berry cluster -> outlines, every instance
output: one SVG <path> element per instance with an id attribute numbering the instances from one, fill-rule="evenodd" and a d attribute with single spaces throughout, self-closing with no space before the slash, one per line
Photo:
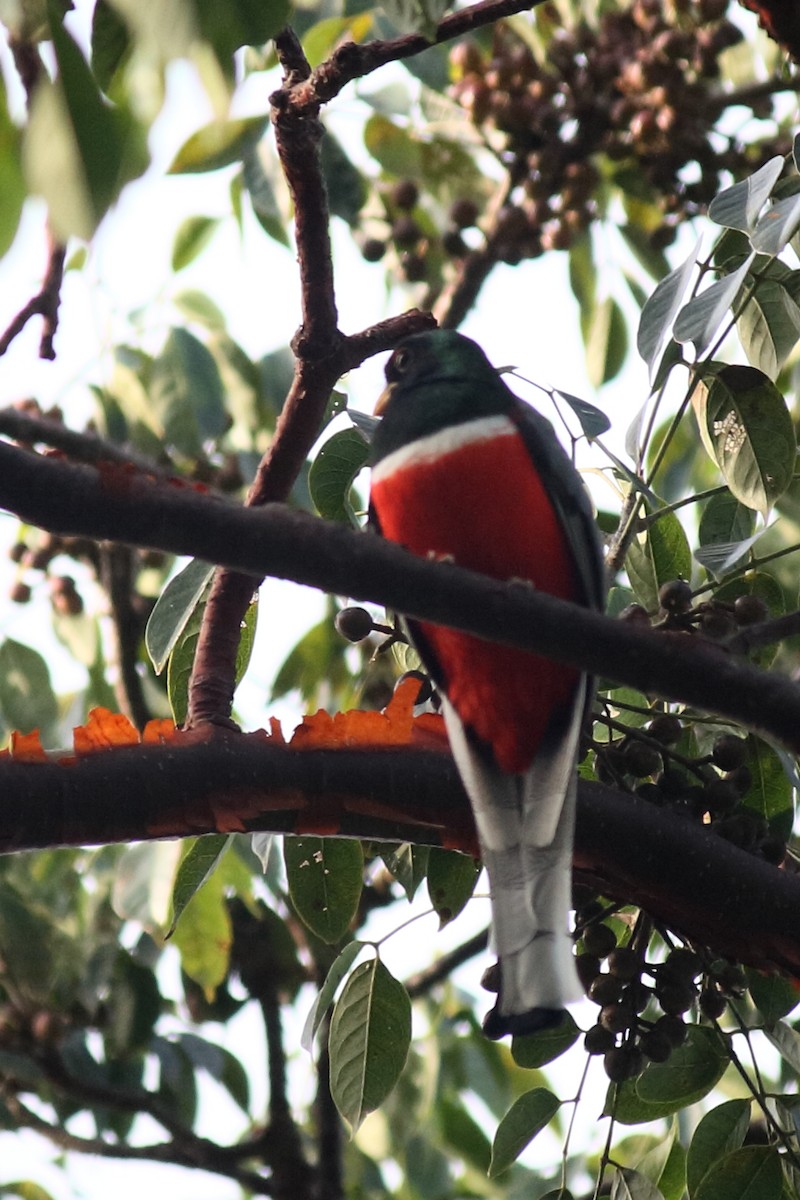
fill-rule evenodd
<path id="1" fill-rule="evenodd" d="M 645 951 L 636 949 L 636 931 L 627 944 L 619 945 L 613 929 L 603 921 L 605 911 L 600 901 L 592 898 L 577 910 L 576 919 L 581 939 L 581 950 L 576 965 L 589 998 L 600 1007 L 597 1023 L 585 1033 L 584 1046 L 591 1055 L 602 1055 L 606 1073 L 612 1082 L 622 1082 L 639 1074 L 649 1062 L 664 1063 L 687 1036 L 685 1016 L 696 1004 L 701 1014 L 711 1021 L 722 1017 L 729 999 L 741 997 L 747 984 L 741 969 L 720 959 L 707 963 L 689 947 L 670 948 L 664 960 L 648 962 Z"/>
<path id="2" fill-rule="evenodd" d="M 608 180 L 615 182 L 632 201 L 662 211 L 661 223 L 649 233 L 655 249 L 673 241 L 677 224 L 705 207 L 721 188 L 721 172 L 750 172 L 776 145 L 746 148 L 734 139 L 721 138 L 714 128 L 726 102 L 716 83 L 720 75 L 720 54 L 743 39 L 741 30 L 726 18 L 727 0 L 634 0 L 629 9 L 604 11 L 595 26 L 583 21 L 571 29 L 557 27 L 540 58 L 509 26 L 497 25 L 490 55 L 470 38 L 457 43 L 451 52 L 452 92 L 476 125 L 489 133 L 507 162 L 516 186 L 497 223 L 497 254 L 511 264 L 551 249 L 566 249 L 604 206 Z M 539 12 L 538 27 L 559 23 L 546 4 Z M 759 117 L 772 115 L 769 96 Z"/>
<path id="3" fill-rule="evenodd" d="M 405 177 L 398 180 L 383 197 L 387 221 L 387 237 L 369 236 L 362 242 L 361 253 L 368 262 L 378 262 L 383 258 L 390 246 L 394 249 L 403 279 L 410 284 L 430 280 L 437 265 L 446 259 L 461 260 L 467 255 L 469 249 L 462 232 L 475 225 L 480 215 L 480 208 L 474 199 L 465 196 L 457 198 L 450 206 L 444 229 L 433 231 L 429 215 L 418 207 L 420 197 L 419 186 L 412 178 Z"/>

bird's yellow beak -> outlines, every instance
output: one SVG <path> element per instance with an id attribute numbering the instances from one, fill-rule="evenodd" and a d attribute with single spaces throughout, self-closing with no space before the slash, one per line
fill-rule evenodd
<path id="1" fill-rule="evenodd" d="M 395 384 L 388 384 L 379 397 L 374 410 L 374 415 L 379 417 L 383 415 L 390 400 L 393 395 Z"/>

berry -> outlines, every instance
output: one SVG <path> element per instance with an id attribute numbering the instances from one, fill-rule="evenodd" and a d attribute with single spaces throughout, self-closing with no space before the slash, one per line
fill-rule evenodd
<path id="1" fill-rule="evenodd" d="M 415 180 L 408 178 L 403 178 L 396 183 L 392 189 L 391 194 L 392 203 L 399 209 L 409 211 L 414 208 L 417 203 L 419 196 L 419 190 Z"/>
<path id="2" fill-rule="evenodd" d="M 608 957 L 608 968 L 611 975 L 623 982 L 630 982 L 638 977 L 641 969 L 641 963 L 637 954 L 629 947 L 617 947 Z"/>
<path id="3" fill-rule="evenodd" d="M 739 800 L 738 790 L 728 780 L 717 777 L 708 781 L 703 790 L 703 800 L 706 808 L 715 814 L 729 813 L 735 808 Z"/>
<path id="4" fill-rule="evenodd" d="M 622 994 L 622 982 L 610 974 L 597 974 L 588 990 L 588 998 L 602 1007 L 619 1004 Z"/>
<path id="5" fill-rule="evenodd" d="M 588 992 L 594 982 L 600 975 L 600 959 L 595 956 L 585 953 L 576 955 L 575 960 L 575 964 L 579 978 L 584 990 Z"/>
<path id="6" fill-rule="evenodd" d="M 467 197 L 462 197 L 455 200 L 449 209 L 449 218 L 458 229 L 465 229 L 475 225 L 479 215 L 479 207 L 475 201 Z"/>
<path id="7" fill-rule="evenodd" d="M 32 590 L 30 585 L 22 581 L 18 581 L 12 587 L 9 594 L 9 598 L 13 603 L 22 604 L 26 604 L 31 600 Z"/>
<path id="8" fill-rule="evenodd" d="M 662 768 L 662 761 L 661 754 L 654 748 L 642 742 L 632 740 L 627 746 L 625 752 L 625 770 L 636 778 L 640 778 L 652 775 Z"/>
<path id="9" fill-rule="evenodd" d="M 584 1038 L 584 1047 L 587 1053 L 591 1055 L 604 1054 L 611 1050 L 615 1047 L 615 1035 L 601 1024 L 596 1024 L 587 1031 Z"/>
<path id="10" fill-rule="evenodd" d="M 702 1013 L 710 1019 L 719 1019 L 723 1014 L 727 1006 L 727 1002 L 725 998 L 716 988 L 710 987 L 706 987 L 701 991 L 699 999 L 699 1006 Z"/>
<path id="11" fill-rule="evenodd" d="M 26 542 L 22 541 L 18 541 L 12 545 L 9 551 L 9 557 L 13 563 L 20 563 L 25 555 L 27 550 Z"/>
<path id="12" fill-rule="evenodd" d="M 755 595 L 745 595 L 737 598 L 734 603 L 733 608 L 734 619 L 738 625 L 751 625 L 765 620 L 768 615 L 767 605 L 761 598 Z"/>
<path id="13" fill-rule="evenodd" d="M 653 1032 L 657 1032 L 665 1036 L 673 1048 L 678 1048 L 685 1042 L 688 1032 L 686 1024 L 679 1016 L 665 1015 L 657 1020 L 653 1028 Z"/>
<path id="14" fill-rule="evenodd" d="M 600 1013 L 599 1023 L 606 1029 L 615 1034 L 625 1033 L 630 1027 L 634 1016 L 628 1006 L 620 1003 L 613 1003 L 604 1006 Z"/>
<path id="15" fill-rule="evenodd" d="M 747 757 L 747 739 L 727 734 L 722 734 L 716 738 L 712 746 L 711 754 L 712 760 L 719 769 L 726 772 L 733 771 L 744 765 Z"/>
<path id="16" fill-rule="evenodd" d="M 700 622 L 700 629 L 705 636 L 714 640 L 722 640 L 732 634 L 735 629 L 735 622 L 732 614 L 720 606 L 716 605 L 709 605 L 702 615 Z"/>
<path id="17" fill-rule="evenodd" d="M 392 224 L 391 236 L 396 246 L 400 249 L 412 249 L 420 239 L 422 232 L 417 222 L 411 216 L 401 216 Z"/>
<path id="18" fill-rule="evenodd" d="M 442 237 L 442 246 L 445 252 L 449 257 L 456 258 L 462 258 L 466 256 L 468 252 L 468 248 L 458 229 L 451 229 L 445 231 Z"/>
<path id="19" fill-rule="evenodd" d="M 669 1038 L 663 1031 L 653 1028 L 642 1035 L 639 1040 L 639 1047 L 644 1056 L 653 1062 L 660 1063 L 666 1062 L 672 1053 L 673 1045 Z"/>
<path id="20" fill-rule="evenodd" d="M 582 937 L 585 951 L 602 959 L 606 957 L 616 946 L 616 934 L 607 926 L 601 923 L 589 925 L 583 932 Z"/>
<path id="21" fill-rule="evenodd" d="M 373 630 L 374 624 L 371 614 L 361 606 L 352 606 L 340 610 L 335 617 L 335 626 L 340 635 L 350 642 L 357 643 L 368 637 Z"/>
<path id="22" fill-rule="evenodd" d="M 693 597 L 691 586 L 686 580 L 676 579 L 663 584 L 659 591 L 659 604 L 664 611 L 673 614 L 682 614 L 691 610 Z"/>
<path id="23" fill-rule="evenodd" d="M 407 281 L 413 283 L 425 281 L 427 274 L 427 268 L 425 258 L 419 254 L 403 254 L 401 257 L 401 268 L 404 276 Z"/>
<path id="24" fill-rule="evenodd" d="M 649 735 L 663 745 L 674 745 L 679 741 L 682 734 L 682 725 L 678 717 L 669 713 L 662 713 L 653 719 L 649 725 L 647 731 Z"/>
<path id="25" fill-rule="evenodd" d="M 361 248 L 362 256 L 366 262 L 373 263 L 379 262 L 384 256 L 386 251 L 386 243 L 380 239 L 372 237 L 365 240 Z"/>
<path id="26" fill-rule="evenodd" d="M 642 1052 L 635 1045 L 628 1044 L 611 1049 L 605 1054 L 603 1062 L 606 1074 L 611 1082 L 621 1083 L 639 1074 L 644 1066 Z"/>

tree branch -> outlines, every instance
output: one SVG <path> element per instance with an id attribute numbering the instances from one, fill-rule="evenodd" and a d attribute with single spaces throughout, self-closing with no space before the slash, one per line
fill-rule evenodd
<path id="1" fill-rule="evenodd" d="M 477 847 L 471 810 L 451 757 L 444 749 L 297 750 L 259 735 L 226 734 L 204 742 L 192 734 L 162 746 L 143 746 L 83 756 L 66 765 L 0 760 L 0 788 L 6 800 L 0 812 L 0 849 L 5 852 L 54 845 L 95 844 L 220 832 L 266 831 L 330 835 L 440 845 L 476 855 Z M 777 968 L 800 978 L 800 876 L 779 869 L 729 843 L 706 826 L 599 784 L 580 780 L 574 861 L 577 873 L 611 897 L 640 906 L 668 926 L 720 953 L 768 970 Z"/>
<path id="2" fill-rule="evenodd" d="M 51 532 L 117 540 L 214 561 L 259 579 L 268 574 L 361 600 L 371 600 L 407 615 L 451 626 L 503 644 L 517 646 L 663 698 L 689 704 L 775 738 L 800 754 L 800 687 L 777 673 L 758 670 L 700 636 L 635 628 L 516 583 L 502 583 L 449 564 L 427 561 L 381 539 L 275 505 L 261 509 L 243 508 L 196 492 L 191 486 L 175 487 L 124 472 L 76 466 L 0 444 L 0 506 Z"/>

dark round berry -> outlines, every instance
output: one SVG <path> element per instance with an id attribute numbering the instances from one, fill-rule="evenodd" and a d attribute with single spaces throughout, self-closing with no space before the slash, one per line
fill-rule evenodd
<path id="1" fill-rule="evenodd" d="M 369 238 L 364 241 L 361 249 L 362 255 L 366 262 L 373 263 L 379 262 L 384 257 L 386 250 L 386 243 L 380 239 L 376 238 Z"/>
<path id="2" fill-rule="evenodd" d="M 9 594 L 9 598 L 13 603 L 22 604 L 26 604 L 31 600 L 32 590 L 30 585 L 22 581 L 17 581 L 12 587 Z"/>
<path id="3" fill-rule="evenodd" d="M 373 629 L 374 623 L 372 615 L 365 609 L 359 606 L 352 606 L 340 610 L 335 617 L 335 626 L 340 635 L 350 642 L 357 643 L 369 636 Z"/>
<path id="4" fill-rule="evenodd" d="M 699 975 L 703 965 L 700 956 L 692 950 L 686 947 L 680 947 L 671 951 L 664 963 L 660 966 L 659 971 L 662 976 L 671 978 L 691 981 Z"/>
<path id="5" fill-rule="evenodd" d="M 714 605 L 709 607 L 702 615 L 699 628 L 706 637 L 715 640 L 721 640 L 731 635 L 735 629 L 735 622 L 732 614 L 722 607 Z"/>
<path id="6" fill-rule="evenodd" d="M 401 249 L 409 249 L 415 247 L 421 236 L 421 230 L 417 222 L 411 216 L 401 216 L 392 224 L 391 236 L 396 246 Z"/>
<path id="7" fill-rule="evenodd" d="M 449 229 L 444 232 L 442 236 L 442 247 L 444 251 L 449 257 L 456 258 L 464 258 L 468 253 L 468 248 L 458 229 Z"/>
<path id="8" fill-rule="evenodd" d="M 662 756 L 655 748 L 637 740 L 633 740 L 627 744 L 625 752 L 625 771 L 637 778 L 653 775 L 662 768 Z"/>
<path id="9" fill-rule="evenodd" d="M 661 985 L 657 979 L 655 991 L 658 1002 L 666 1015 L 679 1016 L 691 1009 L 696 994 L 694 986 L 688 982 L 668 981 Z"/>
<path id="10" fill-rule="evenodd" d="M 610 974 L 623 982 L 630 982 L 639 976 L 641 969 L 641 962 L 638 955 L 629 947 L 618 947 L 608 955 L 607 963 Z"/>
<path id="11" fill-rule="evenodd" d="M 658 783 L 664 796 L 671 801 L 676 800 L 686 795 L 689 785 L 687 778 L 683 772 L 677 769 L 671 768 L 663 772 L 659 778 Z"/>
<path id="12" fill-rule="evenodd" d="M 713 970 L 714 977 L 721 991 L 730 998 L 737 999 L 743 995 L 747 988 L 746 977 L 741 969 L 734 964 L 723 963 Z"/>
<path id="13" fill-rule="evenodd" d="M 727 781 L 736 789 L 737 793 L 740 797 L 746 795 L 750 789 L 752 782 L 752 775 L 750 769 L 746 766 L 741 766 L 727 775 Z"/>
<path id="14" fill-rule="evenodd" d="M 399 209 L 404 210 L 410 210 L 414 208 L 417 203 L 419 196 L 419 191 L 418 186 L 414 180 L 409 178 L 399 179 L 392 189 L 391 194 L 392 203 Z"/>
<path id="15" fill-rule="evenodd" d="M 685 1042 L 688 1032 L 686 1023 L 678 1016 L 666 1015 L 657 1020 L 653 1028 L 653 1032 L 657 1032 L 667 1038 L 672 1048 L 678 1048 Z"/>
<path id="16" fill-rule="evenodd" d="M 615 1035 L 610 1031 L 600 1024 L 596 1024 L 587 1031 L 584 1038 L 584 1047 L 587 1053 L 591 1055 L 604 1054 L 615 1047 Z"/>
<path id="17" fill-rule="evenodd" d="M 22 541 L 18 541 L 12 545 L 9 551 L 9 557 L 13 563 L 20 563 L 25 555 L 27 550 L 26 542 Z"/>
<path id="18" fill-rule="evenodd" d="M 603 1062 L 606 1074 L 611 1082 L 621 1083 L 639 1074 L 643 1067 L 643 1057 L 638 1048 L 632 1045 L 627 1044 L 611 1049 L 605 1054 Z"/>
<path id="19" fill-rule="evenodd" d="M 413 283 L 425 281 L 427 274 L 427 267 L 425 258 L 422 255 L 409 253 L 401 255 L 401 266 L 404 276 L 407 281 Z"/>
<path id="20" fill-rule="evenodd" d="M 622 982 L 610 974 L 599 974 L 594 979 L 588 991 L 588 995 L 590 1000 L 602 1007 L 618 1004 L 622 994 Z"/>
<path id="21" fill-rule="evenodd" d="M 768 608 L 764 601 L 756 595 L 745 595 L 737 598 L 734 603 L 733 608 L 734 619 L 738 625 L 743 626 L 755 624 L 765 620 L 768 615 Z"/>
<path id="22" fill-rule="evenodd" d="M 419 688 L 415 702 L 417 705 L 425 703 L 430 700 L 433 694 L 433 687 L 429 676 L 423 672 L 418 670 L 409 670 L 399 677 L 395 686 L 397 687 L 405 681 L 411 679 L 417 681 Z"/>
<path id="23" fill-rule="evenodd" d="M 650 617 L 645 608 L 636 602 L 623 608 L 619 614 L 619 619 L 630 624 L 646 626 L 650 626 L 651 622 Z"/>
<path id="24" fill-rule="evenodd" d="M 662 1063 L 668 1061 L 673 1049 L 673 1044 L 663 1031 L 659 1031 L 656 1027 L 642 1034 L 639 1040 L 639 1047 L 644 1056 L 651 1061 L 657 1063 Z"/>
<path id="25" fill-rule="evenodd" d="M 682 734 L 682 724 L 678 717 L 669 713 L 663 713 L 654 718 L 650 723 L 647 731 L 649 735 L 663 745 L 674 745 L 679 741 Z"/>
<path id="26" fill-rule="evenodd" d="M 604 1006 L 600 1011 L 599 1023 L 606 1029 L 615 1034 L 624 1033 L 630 1028 L 633 1020 L 633 1014 L 628 1006 L 620 1003 L 613 1003 Z"/>
<path id="27" fill-rule="evenodd" d="M 719 1019 L 723 1014 L 727 1006 L 727 999 L 715 988 L 712 987 L 702 988 L 699 998 L 699 1006 L 702 1013 L 710 1019 Z"/>
<path id="28" fill-rule="evenodd" d="M 708 810 L 715 814 L 722 814 L 731 812 L 739 802 L 739 793 L 733 784 L 727 779 L 717 777 L 708 781 L 703 788 L 703 800 Z"/>
<path id="29" fill-rule="evenodd" d="M 462 197 L 455 200 L 449 209 L 449 218 L 456 227 L 463 229 L 475 226 L 479 213 L 479 208 L 476 202 L 466 197 Z"/>
<path id="30" fill-rule="evenodd" d="M 599 958 L 604 958 L 615 948 L 617 943 L 616 936 L 610 928 L 602 923 L 590 925 L 584 930 L 582 936 L 584 949 L 587 953 L 595 955 Z"/>
<path id="31" fill-rule="evenodd" d="M 744 765 L 747 757 L 747 739 L 728 734 L 721 734 L 714 741 L 711 752 L 712 761 L 721 771 L 730 772 Z"/>
<path id="32" fill-rule="evenodd" d="M 674 614 L 682 614 L 691 610 L 693 597 L 691 585 L 684 579 L 676 579 L 663 584 L 659 591 L 659 603 L 663 611 Z"/>
<path id="33" fill-rule="evenodd" d="M 586 953 L 575 955 L 575 964 L 580 981 L 585 991 L 588 991 L 594 982 L 600 975 L 600 959 L 593 955 Z"/>

